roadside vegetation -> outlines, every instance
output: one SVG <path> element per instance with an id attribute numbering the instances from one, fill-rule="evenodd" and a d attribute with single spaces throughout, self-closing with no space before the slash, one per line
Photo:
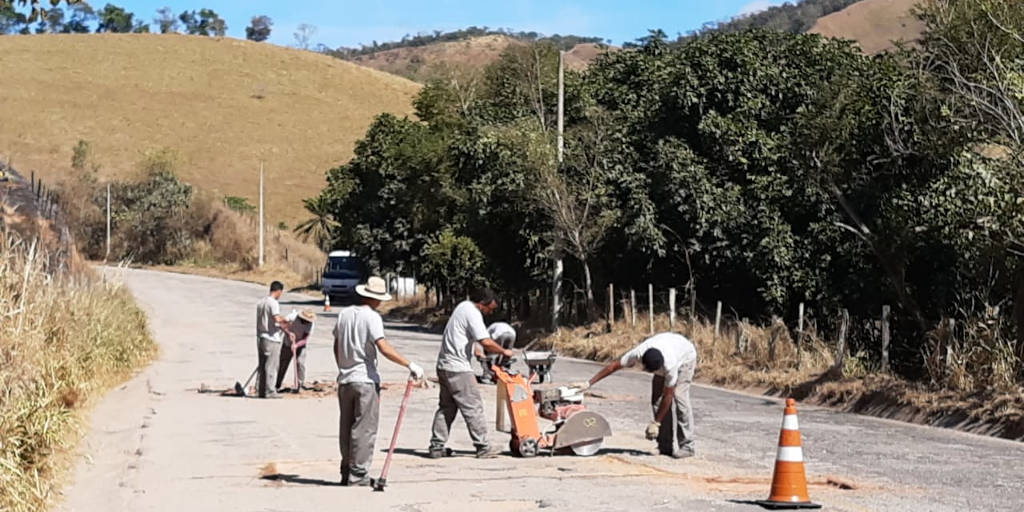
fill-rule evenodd
<path id="1" fill-rule="evenodd" d="M 802 303 L 825 344 L 834 345 L 844 309 L 849 314 L 847 348 L 855 356 L 841 367 L 843 377 L 885 372 L 930 389 L 982 396 L 1017 392 L 1024 376 L 1024 212 L 1021 208 L 1023 134 L 1024 19 L 1014 3 L 1007 0 L 934 1 L 924 2 L 916 14 L 926 28 L 918 47 L 868 57 L 852 44 L 815 35 L 763 31 L 711 32 L 673 45 L 658 31 L 638 41 L 635 48 L 601 55 L 585 71 L 566 73 L 565 155 L 560 163 L 555 149 L 558 50 L 548 43 L 509 49 L 474 82 L 447 77 L 428 82 L 415 100 L 417 119 L 381 115 L 356 146 L 355 159 L 328 171 L 328 185 L 316 200 L 338 246 L 360 247 L 376 268 L 416 276 L 447 306 L 471 285 L 489 284 L 506 293 L 505 311 L 530 325 L 550 325 L 552 274 L 557 262 L 564 265 L 562 321 L 585 326 L 606 311 L 605 286 L 619 290 L 673 287 L 707 319 L 717 300 L 752 325 L 795 324 Z M 885 306 L 891 307 L 890 366 L 882 367 L 879 319 Z M 771 371 L 786 373 L 797 361 L 771 359 Z M 820 357 L 821 364 L 800 367 L 823 372 L 829 361 Z M 737 376 L 750 368 L 737 363 Z"/>
<path id="2" fill-rule="evenodd" d="M 7 228 L 0 217 L 0 397 L 0 510 L 15 512 L 42 511 L 53 503 L 68 462 L 67 456 L 82 432 L 84 423 L 81 412 L 108 389 L 127 378 L 153 356 L 156 348 L 148 332 L 145 317 L 126 290 L 99 277 L 87 270 L 64 272 L 51 265 L 55 259 L 43 236 L 24 236 Z"/>
<path id="3" fill-rule="evenodd" d="M 182 159 L 172 150 L 163 149 L 150 152 L 142 158 L 133 178 L 101 182 L 88 141 L 79 141 L 73 153 L 71 175 L 61 183 L 59 193 L 81 254 L 91 260 L 153 265 L 168 269 L 261 282 L 279 279 L 299 288 L 315 283 L 326 256 L 317 246 L 300 240 L 285 226 L 265 226 L 265 266 L 258 266 L 258 220 L 255 214 L 256 208 L 244 198 L 233 196 L 217 197 L 197 189 L 177 178 Z M 109 184 L 111 201 L 111 241 L 109 255 L 106 246 L 106 191 Z"/>

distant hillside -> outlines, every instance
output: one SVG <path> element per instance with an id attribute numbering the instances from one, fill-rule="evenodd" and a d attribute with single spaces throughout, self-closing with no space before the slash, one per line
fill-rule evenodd
<path id="1" fill-rule="evenodd" d="M 680 40 L 709 32 L 735 32 L 755 28 L 793 33 L 804 33 L 813 26 L 819 18 L 839 11 L 861 0 L 793 0 L 778 6 L 774 6 L 752 14 L 735 17 L 725 21 L 707 23 L 700 29 L 681 37 Z"/>
<path id="2" fill-rule="evenodd" d="M 795 33 L 816 33 L 831 37 L 855 40 L 866 53 L 872 54 L 893 48 L 893 40 L 913 41 L 919 36 L 923 27 L 910 13 L 911 9 L 920 0 L 804 0 L 789 2 L 749 15 L 732 18 L 728 21 L 709 23 L 702 28 L 679 38 L 678 43 L 708 32 L 734 32 L 755 28 Z"/>
<path id="3" fill-rule="evenodd" d="M 182 179 L 218 194 L 248 197 L 255 204 L 259 161 L 266 163 L 268 217 L 274 222 L 285 221 L 291 225 L 307 217 L 300 200 L 317 194 L 324 184 L 324 171 L 351 158 L 354 142 L 363 135 L 373 117 L 382 112 L 408 114 L 419 85 L 404 79 L 316 53 L 235 39 L 172 35 L 122 34 L 94 34 L 86 35 L 39 35 L 0 37 L 0 69 L 4 69 L 0 98 L 0 156 L 9 156 L 22 174 L 33 171 L 50 181 L 70 171 L 72 148 L 80 138 L 90 142 L 102 176 L 124 176 L 134 172 L 143 152 L 167 146 L 182 155 Z"/>
<path id="4" fill-rule="evenodd" d="M 458 41 L 434 43 L 422 46 L 405 47 L 348 57 L 352 62 L 378 70 L 402 76 L 417 81 L 422 82 L 432 77 L 440 69 L 445 67 L 481 69 L 497 59 L 504 50 L 511 45 L 528 44 L 525 41 L 504 35 L 486 35 Z M 568 50 L 566 57 L 566 64 L 569 69 L 581 69 L 607 48 L 603 45 L 592 43 L 579 43 Z"/>
<path id="5" fill-rule="evenodd" d="M 920 0 L 862 0 L 838 12 L 820 18 L 809 31 L 827 36 L 855 40 L 867 54 L 873 54 L 893 48 L 893 41 L 914 41 L 920 36 L 924 28 L 922 23 L 911 15 L 912 8 Z"/>

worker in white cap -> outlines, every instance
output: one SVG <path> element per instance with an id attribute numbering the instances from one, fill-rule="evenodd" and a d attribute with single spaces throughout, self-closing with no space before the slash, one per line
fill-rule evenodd
<path id="1" fill-rule="evenodd" d="M 423 368 L 404 358 L 385 338 L 382 318 L 376 310 L 382 302 L 391 300 L 384 279 L 375 276 L 368 279 L 367 284 L 356 286 L 356 292 L 362 299 L 362 304 L 345 307 L 339 313 L 334 335 L 334 351 L 339 373 L 337 378 L 340 415 L 339 440 L 341 455 L 341 484 L 347 486 L 367 486 L 371 483 L 368 473 L 373 454 L 379 419 L 379 403 L 380 377 L 377 367 L 377 352 L 397 364 L 408 368 L 411 379 L 419 380 L 423 378 Z"/>

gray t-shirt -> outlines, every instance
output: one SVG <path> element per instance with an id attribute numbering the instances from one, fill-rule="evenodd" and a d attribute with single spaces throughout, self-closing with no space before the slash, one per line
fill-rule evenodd
<path id="1" fill-rule="evenodd" d="M 503 322 L 494 322 L 488 326 L 488 331 L 491 338 L 504 348 L 511 348 L 514 346 L 516 339 L 516 331 L 510 324 Z"/>
<path id="2" fill-rule="evenodd" d="M 274 342 L 282 342 L 284 334 L 274 317 L 280 315 L 280 307 L 278 301 L 271 296 L 267 295 L 257 305 L 257 338 L 264 339 Z"/>
<path id="3" fill-rule="evenodd" d="M 369 383 L 380 384 L 380 378 L 377 368 L 377 341 L 385 337 L 382 318 L 379 313 L 366 305 L 344 307 L 339 313 L 334 335 L 338 341 L 337 352 L 339 364 L 338 384 Z"/>
<path id="4" fill-rule="evenodd" d="M 490 338 L 489 334 L 481 313 L 473 302 L 466 300 L 457 306 L 451 316 L 445 328 L 437 363 L 437 369 L 452 372 L 472 372 L 473 343 Z"/>
<path id="5" fill-rule="evenodd" d="M 643 354 L 649 349 L 658 349 L 662 354 L 664 361 L 663 367 L 652 373 L 665 377 L 666 386 L 673 387 L 677 384 L 680 370 L 684 365 L 695 362 L 697 357 L 696 350 L 692 342 L 682 335 L 670 332 L 657 334 L 646 339 L 640 344 L 622 356 L 619 363 L 625 367 L 629 367 L 641 364 Z"/>

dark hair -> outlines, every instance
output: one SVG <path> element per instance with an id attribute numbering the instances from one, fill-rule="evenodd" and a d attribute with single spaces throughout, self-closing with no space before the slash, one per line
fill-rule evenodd
<path id="1" fill-rule="evenodd" d="M 481 288 L 476 288 L 470 291 L 469 298 L 474 303 L 486 305 L 496 301 L 496 297 L 494 291 L 486 287 Z"/>
<path id="2" fill-rule="evenodd" d="M 284 289 L 284 285 L 282 282 L 278 281 L 273 281 L 270 285 L 270 291 L 273 292 L 277 291 L 281 291 Z"/>
<path id="3" fill-rule="evenodd" d="M 653 372 L 661 369 L 664 363 L 664 357 L 660 350 L 653 348 L 646 350 L 642 356 L 643 369 L 648 372 Z"/>

